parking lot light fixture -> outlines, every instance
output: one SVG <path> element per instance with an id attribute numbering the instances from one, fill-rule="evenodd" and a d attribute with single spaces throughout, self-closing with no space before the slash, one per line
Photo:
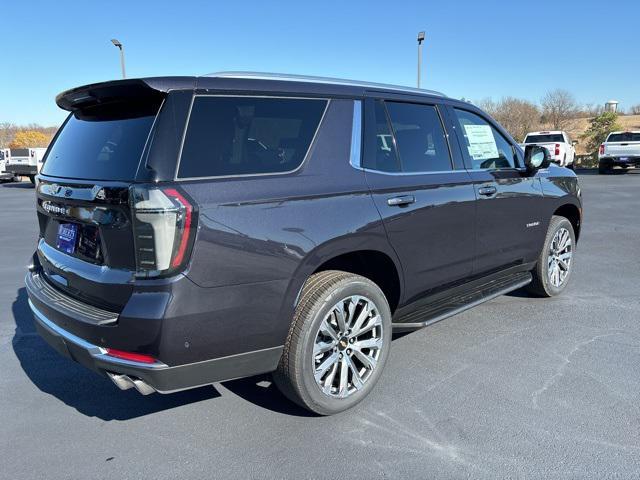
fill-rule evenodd
<path id="1" fill-rule="evenodd" d="M 124 52 L 124 48 L 122 44 L 119 40 L 115 39 L 111 39 L 111 41 L 115 47 L 116 46 L 120 51 L 120 57 L 122 73 L 122 79 L 126 78 L 125 65 Z"/>
<path id="2" fill-rule="evenodd" d="M 417 37 L 418 47 L 418 52 L 417 75 L 417 87 L 420 88 L 421 80 L 421 75 L 422 53 L 422 44 L 425 39 L 425 33 L 426 32 L 423 31 L 419 32 Z"/>

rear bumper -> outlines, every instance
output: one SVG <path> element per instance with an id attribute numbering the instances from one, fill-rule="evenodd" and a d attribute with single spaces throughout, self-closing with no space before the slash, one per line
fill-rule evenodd
<path id="1" fill-rule="evenodd" d="M 77 330 L 78 323 L 85 323 L 106 332 L 117 328 L 108 324 L 96 325 L 97 315 L 94 308 L 86 304 L 86 313 L 77 300 L 65 298 L 64 294 L 59 293 L 56 299 L 37 283 L 39 272 L 29 272 L 25 279 L 29 300 L 38 333 L 47 343 L 62 355 L 73 360 L 98 373 L 110 377 L 122 390 L 134 386 L 142 393 L 160 392 L 169 393 L 209 384 L 220 381 L 274 371 L 282 353 L 282 346 L 248 352 L 175 366 L 170 366 L 157 359 L 155 363 L 146 363 L 127 360 L 109 356 L 106 347 L 87 340 L 69 330 Z"/>
<path id="2" fill-rule="evenodd" d="M 633 166 L 640 169 L 640 156 L 627 156 L 629 157 L 622 156 L 619 157 L 601 157 L 598 161 L 602 164 L 607 164 L 613 166 Z"/>
<path id="3" fill-rule="evenodd" d="M 37 167 L 30 165 L 12 164 L 8 164 L 5 168 L 6 172 L 8 172 L 14 175 L 28 176 L 37 174 Z"/>

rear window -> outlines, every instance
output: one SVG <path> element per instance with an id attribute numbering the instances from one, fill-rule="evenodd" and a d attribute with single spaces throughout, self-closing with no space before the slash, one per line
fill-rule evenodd
<path id="1" fill-rule="evenodd" d="M 142 115 L 123 112 L 115 112 L 113 110 L 108 113 L 91 112 L 89 116 L 78 112 L 72 113 L 50 149 L 42 170 L 43 174 L 57 177 L 98 180 L 131 180 L 135 178 L 142 153 L 154 121 L 155 115 L 148 112 Z"/>
<path id="2" fill-rule="evenodd" d="M 201 96 L 195 98 L 183 147 L 178 173 L 178 177 L 186 178 L 287 172 L 296 169 L 303 161 L 318 127 L 327 104 L 327 100 L 270 98 Z"/>
<path id="3" fill-rule="evenodd" d="M 612 134 L 608 137 L 607 142 L 640 142 L 640 133 L 634 132 L 626 132 L 622 133 L 616 133 Z"/>
<path id="4" fill-rule="evenodd" d="M 540 134 L 538 135 L 528 135 L 526 138 L 524 143 L 562 143 L 565 141 L 562 134 Z"/>

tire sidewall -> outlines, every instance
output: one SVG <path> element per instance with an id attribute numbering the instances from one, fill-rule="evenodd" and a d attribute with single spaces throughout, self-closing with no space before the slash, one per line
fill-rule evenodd
<path id="1" fill-rule="evenodd" d="M 301 393 L 307 403 L 312 404 L 315 411 L 322 414 L 333 414 L 350 408 L 365 398 L 374 387 L 383 371 L 390 350 L 392 330 L 391 321 L 391 315 L 387 300 L 381 290 L 373 283 L 363 278 L 358 278 L 351 280 L 346 280 L 337 285 L 323 300 L 314 306 L 309 316 L 310 320 L 306 327 L 302 340 L 298 345 L 297 360 L 303 363 L 299 366 L 301 373 Z M 366 297 L 374 302 L 382 319 L 382 325 L 383 345 L 375 369 L 361 390 L 355 392 L 345 398 L 330 397 L 321 391 L 315 380 L 313 364 L 313 350 L 318 330 L 324 318 L 339 301 L 353 295 L 358 295 Z"/>

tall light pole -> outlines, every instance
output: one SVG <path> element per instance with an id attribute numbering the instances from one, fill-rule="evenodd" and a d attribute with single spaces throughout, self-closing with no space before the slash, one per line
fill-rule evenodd
<path id="1" fill-rule="evenodd" d="M 417 74 L 417 87 L 420 88 L 421 81 L 422 51 L 422 43 L 425 38 L 425 31 L 419 32 L 417 37 L 418 47 L 418 51 Z"/>
<path id="2" fill-rule="evenodd" d="M 116 46 L 120 51 L 120 55 L 122 74 L 122 79 L 126 78 L 125 66 L 124 51 L 123 44 L 116 39 L 111 39 L 111 41 L 115 47 Z"/>

